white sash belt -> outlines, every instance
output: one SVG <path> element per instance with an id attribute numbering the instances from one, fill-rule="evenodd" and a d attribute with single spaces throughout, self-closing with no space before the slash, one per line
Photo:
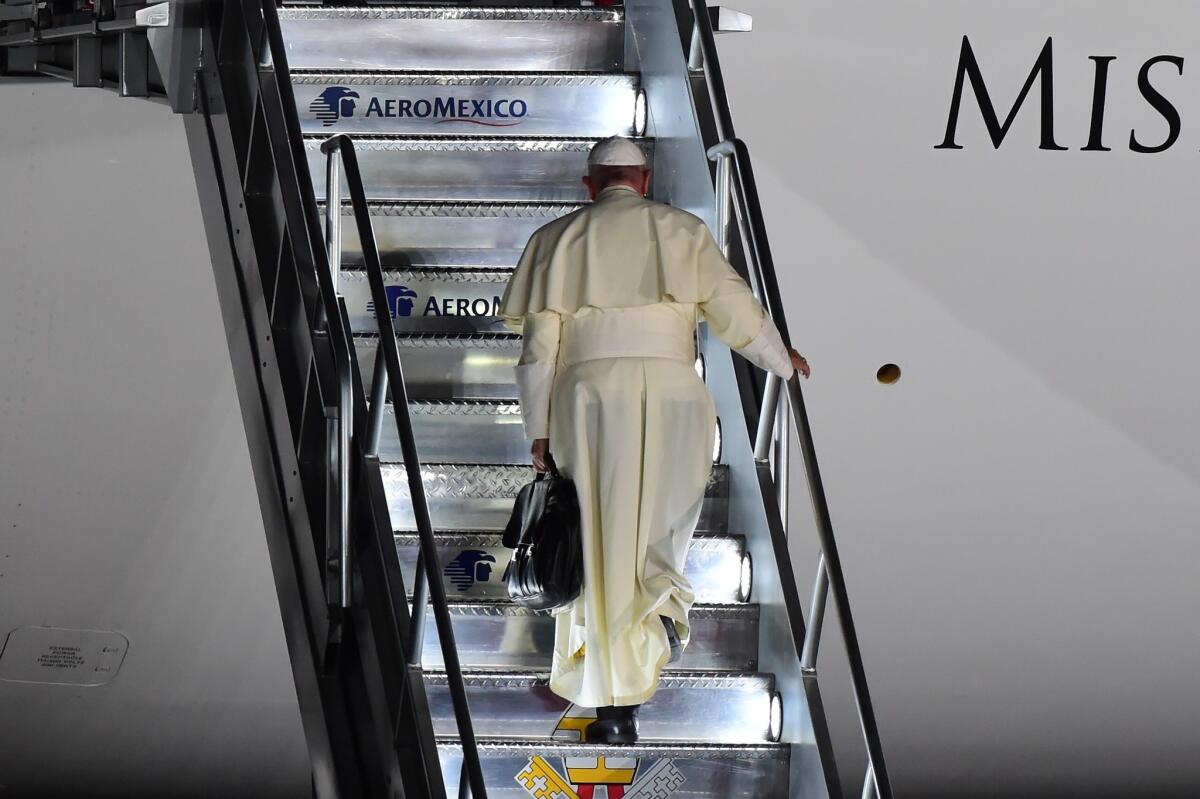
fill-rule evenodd
<path id="1" fill-rule="evenodd" d="M 602 358 L 641 357 L 670 358 L 693 364 L 696 358 L 693 335 L 694 329 L 678 311 L 658 304 L 634 308 L 614 309 L 564 319 L 559 358 L 564 366 Z"/>

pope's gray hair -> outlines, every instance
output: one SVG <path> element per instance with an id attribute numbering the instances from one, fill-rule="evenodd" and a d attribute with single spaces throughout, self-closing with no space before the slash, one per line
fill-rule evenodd
<path id="1" fill-rule="evenodd" d="M 606 165 L 592 166 L 589 170 L 589 176 L 598 191 L 613 184 L 622 182 L 635 183 L 640 180 L 645 173 L 649 171 L 649 166 L 620 165 L 618 166 Z"/>

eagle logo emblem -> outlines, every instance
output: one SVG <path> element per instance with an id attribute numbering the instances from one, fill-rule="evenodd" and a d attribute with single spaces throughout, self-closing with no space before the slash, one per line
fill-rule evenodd
<path id="1" fill-rule="evenodd" d="M 346 87 L 340 86 L 332 86 L 327 88 L 309 104 L 309 111 L 326 127 L 332 126 L 341 118 L 353 116 L 356 106 L 355 100 L 361 98 L 358 93 Z"/>
<path id="2" fill-rule="evenodd" d="M 496 557 L 483 550 L 473 549 L 466 549 L 461 552 L 445 567 L 444 572 L 448 580 L 460 593 L 468 590 L 478 582 L 488 582 L 493 568 L 491 564 L 496 563 Z"/>

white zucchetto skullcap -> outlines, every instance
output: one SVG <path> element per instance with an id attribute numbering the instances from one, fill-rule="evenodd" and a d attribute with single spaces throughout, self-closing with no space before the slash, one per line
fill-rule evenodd
<path id="1" fill-rule="evenodd" d="M 613 166 L 627 166 L 646 167 L 645 155 L 640 147 L 630 140 L 621 136 L 612 136 L 596 143 L 590 151 L 587 161 L 588 167 Z"/>

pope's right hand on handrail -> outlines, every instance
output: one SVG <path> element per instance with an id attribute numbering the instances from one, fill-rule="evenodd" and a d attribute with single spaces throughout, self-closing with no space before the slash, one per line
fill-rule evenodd
<path id="1" fill-rule="evenodd" d="M 807 379 L 811 376 L 811 369 L 806 359 L 798 352 L 793 348 L 789 347 L 788 352 L 794 369 L 801 374 Z"/>

